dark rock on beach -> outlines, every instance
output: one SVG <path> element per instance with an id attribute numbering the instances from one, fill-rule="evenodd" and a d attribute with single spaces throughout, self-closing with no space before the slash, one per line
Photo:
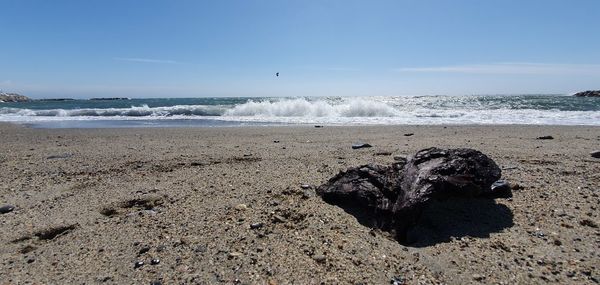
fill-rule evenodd
<path id="1" fill-rule="evenodd" d="M 352 149 L 369 148 L 373 146 L 367 143 L 354 143 L 356 144 L 352 144 Z"/>
<path id="2" fill-rule="evenodd" d="M 391 232 L 401 242 L 405 241 L 408 229 L 416 223 L 426 207 L 432 202 L 457 197 L 467 198 L 480 197 L 490 198 L 505 197 L 510 193 L 510 187 L 491 187 L 501 176 L 501 170 L 494 161 L 482 153 L 472 149 L 450 149 L 429 148 L 420 151 L 406 161 L 395 162 L 391 165 L 381 165 L 371 164 L 353 167 L 339 173 L 317 189 L 317 193 L 328 203 L 339 206 L 370 226 Z"/>
<path id="3" fill-rule="evenodd" d="M 598 225 L 593 221 L 589 219 L 585 219 L 580 221 L 580 224 L 584 226 L 588 226 L 594 228 L 598 228 Z"/>
<path id="4" fill-rule="evenodd" d="M 587 91 L 579 92 L 574 94 L 573 96 L 578 97 L 600 97 L 600 90 L 589 90 Z"/>
<path id="5" fill-rule="evenodd" d="M 591 156 L 595 158 L 600 158 L 600 150 L 596 150 L 598 151 L 594 151 L 590 153 Z"/>
<path id="6" fill-rule="evenodd" d="M 402 285 L 406 284 L 406 282 L 405 278 L 398 276 L 394 277 L 392 277 L 390 281 L 390 284 L 395 285 Z"/>
<path id="7" fill-rule="evenodd" d="M 4 205 L 0 207 L 0 214 L 3 214 L 8 213 L 13 211 L 15 207 L 11 205 Z"/>
<path id="8" fill-rule="evenodd" d="M 134 263 L 134 268 L 136 268 L 136 269 L 141 267 L 145 264 L 144 263 L 143 261 L 138 261 Z"/>
<path id="9" fill-rule="evenodd" d="M 512 197 L 511 187 L 509 183 L 506 181 L 502 180 L 498 180 L 491 185 L 491 194 L 492 192 L 494 196 L 501 198 L 508 198 Z"/>
<path id="10" fill-rule="evenodd" d="M 253 229 L 258 229 L 262 227 L 263 227 L 264 224 L 260 222 L 256 222 L 258 223 L 254 223 L 250 224 L 250 228 Z"/>
<path id="11" fill-rule="evenodd" d="M 542 136 L 536 138 L 539 140 L 551 140 L 555 139 L 551 136 L 549 135 L 547 136 Z"/>

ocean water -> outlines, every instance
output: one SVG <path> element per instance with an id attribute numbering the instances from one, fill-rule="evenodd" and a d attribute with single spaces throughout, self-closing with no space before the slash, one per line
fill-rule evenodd
<path id="1" fill-rule="evenodd" d="M 600 125 L 600 98 L 588 98 L 563 95 L 469 95 L 465 96 L 409 96 L 387 97 L 323 97 L 277 98 L 168 98 L 113 100 L 36 101 L 21 103 L 0 103 L 0 121 L 26 124 L 35 127 L 54 128 L 138 127 L 228 126 L 310 124 L 331 125 L 395 125 L 410 124 L 427 125 L 450 124 L 519 124 L 542 125 Z"/>

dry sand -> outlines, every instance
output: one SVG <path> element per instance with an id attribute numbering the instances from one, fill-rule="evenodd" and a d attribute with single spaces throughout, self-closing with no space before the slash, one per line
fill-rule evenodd
<path id="1" fill-rule="evenodd" d="M 9 204 L 16 206 L 14 211 L 0 215 L 0 284 L 152 284 L 234 284 L 387 284 L 403 278 L 407 284 L 445 283 L 450 284 L 486 283 L 493 284 L 594 284 L 600 282 L 600 197 L 600 159 L 591 158 L 589 152 L 600 149 L 600 127 L 487 126 L 287 127 L 136 129 L 32 129 L 3 123 L 0 127 L 0 205 Z M 420 234 L 426 242 L 412 246 L 401 245 L 384 232 L 367 228 L 341 209 L 325 203 L 312 192 L 301 189 L 302 183 L 316 187 L 346 167 L 374 162 L 390 164 L 394 155 L 408 155 L 430 146 L 443 147 L 470 147 L 484 152 L 503 168 L 503 177 L 521 186 L 512 199 L 497 199 L 496 204 L 472 205 L 458 218 L 445 214 L 431 217 L 424 221 Z M 369 142 L 373 148 L 353 150 L 349 147 L 356 141 Z M 542 135 L 552 135 L 554 140 L 536 140 Z M 262 228 L 252 229 L 252 223 L 262 223 Z M 135 268 L 136 261 L 144 261 L 144 266 Z M 391 156 L 374 154 L 386 151 L 392 152 Z M 160 260 L 159 264 L 151 265 L 152 258 Z"/>

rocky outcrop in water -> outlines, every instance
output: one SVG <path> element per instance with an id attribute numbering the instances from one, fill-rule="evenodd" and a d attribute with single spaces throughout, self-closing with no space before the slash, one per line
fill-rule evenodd
<path id="1" fill-rule="evenodd" d="M 31 101 L 31 99 L 25 96 L 19 94 L 13 93 L 8 93 L 0 92 L 0 102 L 26 102 Z"/>
<path id="2" fill-rule="evenodd" d="M 123 97 L 110 97 L 108 98 L 91 98 L 88 100 L 95 101 L 113 101 L 126 100 L 130 100 L 129 98 Z"/>
<path id="3" fill-rule="evenodd" d="M 574 94 L 573 96 L 578 97 L 600 97 L 600 90 L 589 90 L 587 91 L 579 92 Z"/>
<path id="4" fill-rule="evenodd" d="M 491 187 L 501 176 L 501 170 L 494 161 L 482 153 L 472 149 L 450 149 L 428 148 L 420 151 L 407 160 L 401 160 L 390 165 L 381 165 L 371 164 L 348 168 L 347 170 L 339 173 L 317 189 L 317 194 L 328 203 L 339 206 L 356 217 L 361 223 L 390 232 L 401 242 L 406 240 L 406 235 L 410 227 L 416 224 L 424 209 L 433 202 L 446 200 L 450 198 L 472 198 L 477 197 L 488 198 L 511 197 L 510 187 Z"/>
<path id="5" fill-rule="evenodd" d="M 39 99 L 35 101 L 48 102 L 54 102 L 71 101 L 75 101 L 75 99 L 69 98 L 47 98 L 43 99 Z"/>

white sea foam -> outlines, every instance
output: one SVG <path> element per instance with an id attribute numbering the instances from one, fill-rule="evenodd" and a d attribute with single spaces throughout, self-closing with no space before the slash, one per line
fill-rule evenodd
<path id="1" fill-rule="evenodd" d="M 226 111 L 224 116 L 254 116 L 263 118 L 266 117 L 391 117 L 399 115 L 399 111 L 391 106 L 382 102 L 360 99 L 352 99 L 343 101 L 340 103 L 334 103 L 323 100 L 310 101 L 305 99 L 300 98 L 298 99 L 288 99 L 271 102 L 272 101 L 264 101 L 258 102 L 252 101 L 236 106 L 232 109 Z"/>
<path id="2" fill-rule="evenodd" d="M 40 110 L 13 108 L 0 108 L 0 116 L 6 117 L 15 116 L 27 117 L 29 116 L 36 117 L 125 117 L 152 117 L 183 116 L 221 116 L 225 110 L 225 107 L 221 106 L 189 105 L 180 105 L 165 107 L 150 107 L 146 104 L 141 106 L 134 106 L 127 108 L 95 108 L 73 109 L 69 110 L 63 109 L 44 109 Z"/>
<path id="3" fill-rule="evenodd" d="M 259 116 L 224 116 L 217 119 L 226 120 L 252 122 L 271 122 L 293 124 L 319 124 L 342 125 L 400 125 L 404 124 L 429 125 L 452 124 L 521 124 L 544 125 L 600 125 L 600 111 L 567 111 L 523 109 L 518 110 L 510 109 L 478 110 L 447 110 L 413 109 L 414 110 L 397 111 L 394 116 L 355 117 L 333 116 L 316 117 L 304 116 L 273 117 Z"/>

